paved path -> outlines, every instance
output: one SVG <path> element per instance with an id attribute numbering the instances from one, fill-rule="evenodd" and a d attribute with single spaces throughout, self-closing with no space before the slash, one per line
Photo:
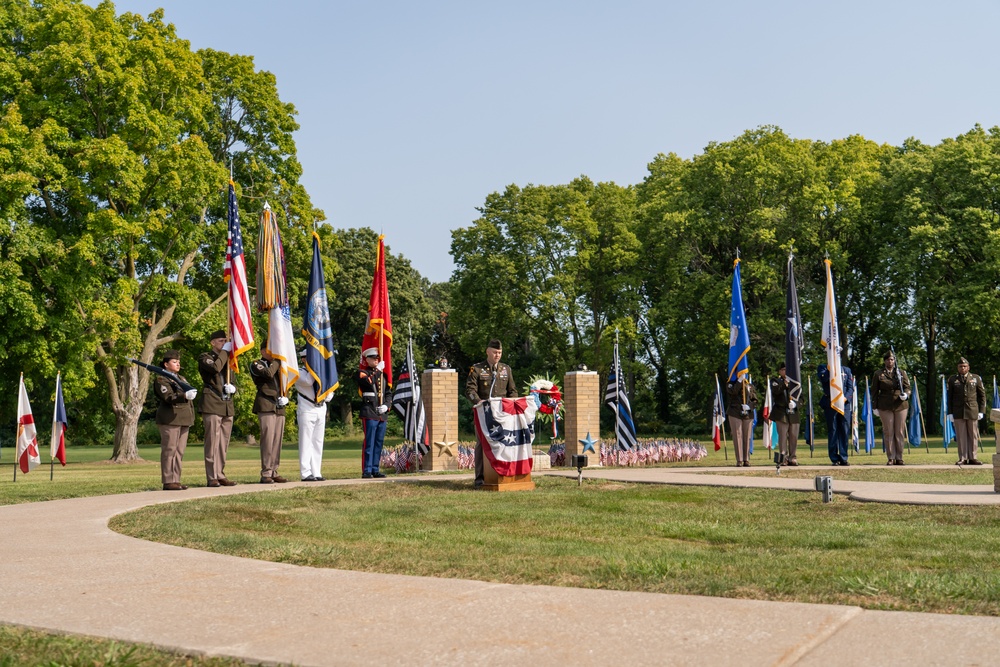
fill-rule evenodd
<path id="1" fill-rule="evenodd" d="M 243 485 L 224 489 L 197 488 L 175 493 L 153 492 L 45 502 L 0 507 L 0 522 L 6 532 L 0 549 L 0 622 L 147 643 L 178 650 L 238 657 L 253 662 L 311 665 L 621 665 L 995 665 L 1000 655 L 1000 618 L 868 611 L 853 607 L 502 584 L 321 569 L 249 560 L 142 541 L 111 532 L 106 523 L 115 514 L 157 503 L 244 492 L 280 492 L 280 488 Z M 812 480 L 739 478 L 673 469 L 587 471 L 585 475 L 646 482 L 796 488 Z M 958 491 L 970 497 L 982 490 L 965 486 Z M 324 485 L 386 482 L 343 480 Z M 866 490 L 874 498 L 879 484 Z M 834 482 L 839 491 L 849 484 Z"/>

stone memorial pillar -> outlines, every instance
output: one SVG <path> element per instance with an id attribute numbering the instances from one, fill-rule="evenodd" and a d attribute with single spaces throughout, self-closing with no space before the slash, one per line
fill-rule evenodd
<path id="1" fill-rule="evenodd" d="M 565 447 L 565 465 L 569 466 L 572 455 L 587 454 L 589 466 L 600 465 L 600 411 L 601 390 L 598 373 L 593 371 L 570 371 L 564 377 L 563 391 Z M 594 451 L 584 451 L 585 447 L 580 441 L 589 437 L 593 442 Z"/>
<path id="2" fill-rule="evenodd" d="M 458 470 L 458 374 L 456 369 L 435 369 L 426 369 L 421 375 L 421 388 L 426 418 L 426 428 L 429 435 L 430 451 L 423 458 L 422 470 Z"/>
<path id="3" fill-rule="evenodd" d="M 990 421 L 995 425 L 995 443 L 998 448 L 994 451 L 1000 451 L 1000 409 L 992 409 L 990 413 Z M 994 483 L 994 491 L 1000 494 L 1000 454 L 994 453 L 992 458 Z"/>

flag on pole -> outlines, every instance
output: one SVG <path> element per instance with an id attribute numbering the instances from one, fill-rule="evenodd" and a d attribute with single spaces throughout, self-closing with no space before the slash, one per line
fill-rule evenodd
<path id="1" fill-rule="evenodd" d="M 814 430 L 815 418 L 814 413 L 812 393 L 811 376 L 809 376 L 807 381 L 808 385 L 808 403 L 807 416 L 806 441 L 809 446 L 811 455 L 814 451 L 815 445 L 815 434 Z"/>
<path id="2" fill-rule="evenodd" d="M 385 267 L 384 249 L 384 235 L 380 235 L 378 239 L 377 254 L 369 305 L 368 317 L 362 343 L 362 351 L 371 348 L 377 349 L 384 364 L 384 373 L 387 384 L 391 388 L 393 384 L 391 356 L 392 338 L 392 328 Z M 364 368 L 366 362 L 362 357 L 359 368 Z"/>
<path id="3" fill-rule="evenodd" d="M 713 439 L 715 451 L 721 450 L 721 441 L 722 431 L 725 421 L 725 411 L 718 379 L 718 375 L 716 375 L 716 389 L 715 398 L 713 406 Z"/>
<path id="4" fill-rule="evenodd" d="M 788 281 L 786 296 L 786 344 L 785 353 L 786 377 L 790 383 L 790 394 L 789 398 L 797 404 L 801 403 L 802 388 L 801 381 L 801 364 L 804 351 L 804 335 L 802 322 L 800 314 L 793 268 L 793 259 L 790 254 L 787 265 Z"/>
<path id="5" fill-rule="evenodd" d="M 606 388 L 605 402 L 615 413 L 615 436 L 617 440 L 617 446 L 621 449 L 632 451 L 637 446 L 636 431 L 632 416 L 629 399 L 626 392 L 622 375 L 619 353 L 619 346 L 616 339 L 614 350 L 614 354 Z"/>
<path id="6" fill-rule="evenodd" d="M 298 379 L 299 371 L 287 289 L 287 272 L 281 237 L 276 217 L 266 201 L 260 218 L 258 243 L 257 247 L 256 298 L 259 311 L 268 313 L 268 336 L 265 348 L 275 360 L 279 360 L 282 392 L 285 396 Z"/>
<path id="7" fill-rule="evenodd" d="M 942 427 L 943 445 L 946 452 L 951 441 L 955 439 L 955 432 L 953 422 L 948 419 L 948 391 L 945 377 L 941 376 L 942 386 L 942 397 L 940 413 L 940 423 Z"/>
<path id="8" fill-rule="evenodd" d="M 306 308 L 302 332 L 306 342 L 305 370 L 312 380 L 316 403 L 321 403 L 340 385 L 332 336 L 332 326 L 330 317 L 318 233 L 312 232 L 313 253 Z"/>
<path id="9" fill-rule="evenodd" d="M 414 443 L 421 454 L 426 454 L 429 450 L 429 434 L 426 429 L 426 422 L 419 381 L 416 375 L 412 344 L 412 338 L 409 337 L 406 355 L 403 365 L 399 372 L 392 400 L 392 407 L 404 421 L 404 439 Z"/>
<path id="10" fill-rule="evenodd" d="M 772 450 L 777 438 L 772 438 L 772 429 L 771 412 L 773 407 L 771 385 L 768 377 L 766 381 L 767 386 L 762 416 L 763 418 L 763 444 L 767 450 Z"/>
<path id="11" fill-rule="evenodd" d="M 246 272 L 243 240 L 236 198 L 234 182 L 229 181 L 227 249 L 223 275 L 223 279 L 228 285 L 228 306 L 229 332 L 233 347 L 229 360 L 230 367 L 234 372 L 238 372 L 237 356 L 253 348 L 254 342 L 250 301 Z"/>
<path id="12" fill-rule="evenodd" d="M 870 381 L 866 381 L 866 387 L 864 407 L 865 439 L 865 447 L 866 453 L 871 453 L 875 445 L 874 417 L 870 391 Z"/>
<path id="13" fill-rule="evenodd" d="M 992 409 L 1000 409 L 1000 393 L 998 393 L 998 387 L 995 374 L 993 377 L 993 390 Z"/>
<path id="14" fill-rule="evenodd" d="M 846 409 L 846 400 L 844 390 L 844 377 L 840 357 L 842 348 L 839 337 L 839 326 L 837 316 L 832 273 L 830 259 L 825 259 L 827 282 L 827 287 L 821 343 L 826 350 L 827 364 L 830 380 L 830 408 L 844 416 Z"/>
<path id="15" fill-rule="evenodd" d="M 858 392 L 855 390 L 852 397 L 852 409 L 851 430 L 853 447 L 855 452 L 859 452 L 860 448 L 859 427 L 858 404 Z"/>
<path id="16" fill-rule="evenodd" d="M 22 472 L 27 473 L 41 463 L 37 444 L 36 429 L 30 404 L 22 374 L 20 378 L 17 411 L 16 459 Z"/>
<path id="17" fill-rule="evenodd" d="M 740 260 L 738 256 L 734 261 L 734 270 L 732 283 L 731 320 L 729 352 L 728 383 L 740 379 L 749 372 L 748 367 L 747 354 L 750 348 L 750 344 L 742 296 L 740 269 Z"/>
<path id="18" fill-rule="evenodd" d="M 54 414 L 53 418 L 51 438 L 50 442 L 51 446 L 51 459 L 60 461 L 61 465 L 66 466 L 65 441 L 64 435 L 68 425 L 61 384 L 61 373 L 57 373 L 57 379 Z"/>
<path id="19" fill-rule="evenodd" d="M 921 407 L 918 390 L 916 382 L 913 382 L 910 400 L 908 423 L 908 439 L 910 444 L 914 446 L 920 446 L 922 442 L 921 421 Z"/>

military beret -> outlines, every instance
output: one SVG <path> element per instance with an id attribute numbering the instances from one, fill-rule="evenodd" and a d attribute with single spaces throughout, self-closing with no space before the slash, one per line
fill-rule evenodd
<path id="1" fill-rule="evenodd" d="M 217 330 L 209 335 L 209 339 L 210 341 L 222 338 L 223 339 L 227 338 L 227 333 L 223 330 Z"/>
<path id="2" fill-rule="evenodd" d="M 164 351 L 162 360 L 161 365 L 165 365 L 169 361 L 177 359 L 180 359 L 179 352 L 174 349 L 169 349 Z"/>
<path id="3" fill-rule="evenodd" d="M 785 369 L 786 368 L 786 364 L 783 362 L 782 362 L 777 366 L 777 370 Z"/>
<path id="4" fill-rule="evenodd" d="M 498 350 L 502 350 L 501 342 L 497 339 L 491 339 L 487 345 L 488 350 L 490 348 Z"/>

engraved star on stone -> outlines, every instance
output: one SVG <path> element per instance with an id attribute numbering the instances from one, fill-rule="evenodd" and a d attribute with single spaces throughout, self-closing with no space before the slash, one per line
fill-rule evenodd
<path id="1" fill-rule="evenodd" d="M 579 440 L 580 444 L 584 445 L 583 454 L 589 451 L 597 453 L 594 446 L 596 442 L 592 437 L 588 431 L 586 438 Z"/>
<path id="2" fill-rule="evenodd" d="M 454 453 L 452 447 L 457 444 L 455 441 L 449 442 L 446 437 L 442 441 L 432 443 L 439 448 L 437 454 L 439 456 L 449 456 L 454 457 Z"/>

